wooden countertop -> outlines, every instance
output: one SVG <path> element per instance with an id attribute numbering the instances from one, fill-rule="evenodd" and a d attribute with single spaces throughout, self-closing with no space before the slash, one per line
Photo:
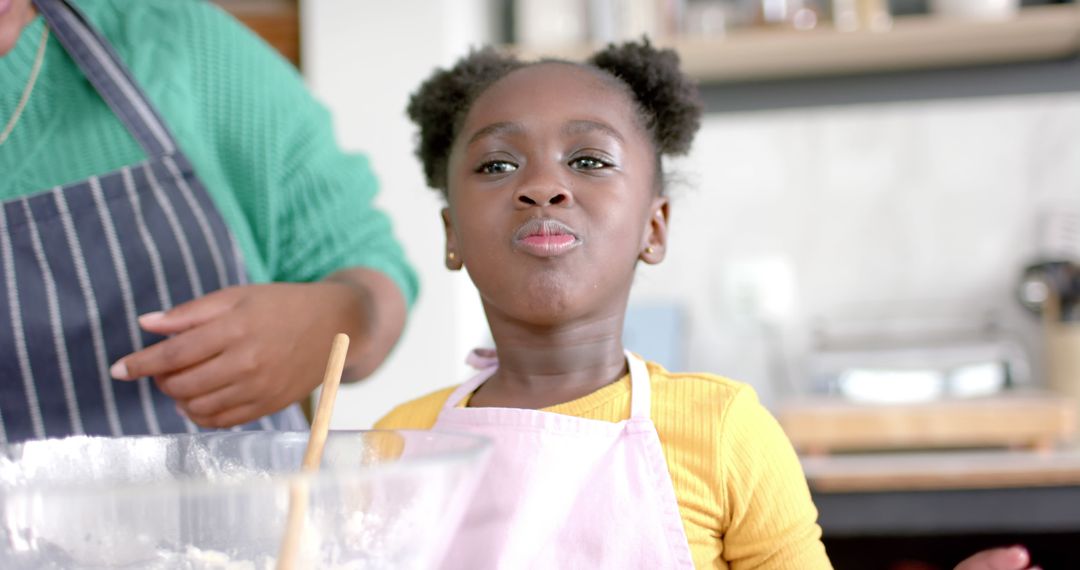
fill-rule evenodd
<path id="1" fill-rule="evenodd" d="M 989 396 L 966 398 L 949 398 L 925 402 L 898 404 L 877 404 L 853 402 L 834 397 L 799 398 L 782 402 L 776 411 L 776 416 L 796 449 L 809 455 L 843 451 L 856 452 L 940 449 L 1012 449 L 1024 447 L 1050 451 L 1069 442 L 1076 435 L 1077 407 L 1071 398 L 1046 392 L 1010 390 Z"/>
<path id="2" fill-rule="evenodd" d="M 1045 452 L 1027 451 L 961 451 L 865 453 L 861 454 L 803 457 L 802 462 L 811 489 L 818 493 L 978 489 L 999 489 L 1003 488 L 1080 486 L 1080 448 L 1070 447 Z"/>

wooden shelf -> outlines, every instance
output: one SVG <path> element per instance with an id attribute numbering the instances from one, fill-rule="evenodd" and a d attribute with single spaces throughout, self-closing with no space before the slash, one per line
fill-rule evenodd
<path id="1" fill-rule="evenodd" d="M 656 41 L 658 45 L 674 48 L 680 54 L 684 70 L 699 81 L 721 83 L 931 69 L 1060 59 L 1080 54 L 1080 4 L 1066 4 L 1023 8 L 1015 19 L 1000 21 L 969 21 L 930 16 L 897 17 L 891 30 L 883 32 L 858 31 L 844 32 L 826 28 L 807 31 L 781 30 L 738 30 L 721 39 L 681 38 Z M 510 50 L 528 59 L 544 56 L 580 59 L 597 49 L 596 45 L 581 45 L 555 49 L 538 50 L 512 45 Z"/>

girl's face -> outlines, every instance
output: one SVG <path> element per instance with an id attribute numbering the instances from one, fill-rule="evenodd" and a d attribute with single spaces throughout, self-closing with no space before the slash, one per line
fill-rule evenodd
<path id="1" fill-rule="evenodd" d="M 634 111 L 629 97 L 595 72 L 568 64 L 548 63 L 517 70 L 492 85 L 475 100 L 451 149 L 448 170 L 448 207 L 443 213 L 447 236 L 448 267 L 459 268 L 463 263 L 481 294 L 489 320 L 497 318 L 540 326 L 562 325 L 598 318 L 622 319 L 637 259 L 656 264 L 662 259 L 666 240 L 667 202 L 656 189 L 655 152 Z"/>

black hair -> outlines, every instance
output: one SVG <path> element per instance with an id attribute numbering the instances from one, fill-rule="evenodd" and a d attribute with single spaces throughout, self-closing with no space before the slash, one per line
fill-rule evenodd
<path id="1" fill-rule="evenodd" d="M 617 88 L 622 88 L 636 105 L 639 117 L 656 150 L 658 170 L 661 156 L 686 154 L 700 125 L 702 107 L 696 85 L 680 71 L 678 55 L 672 50 L 654 48 L 646 38 L 638 42 L 612 44 L 593 55 L 581 65 L 613 80 Z M 513 71 L 532 65 L 560 60 L 544 60 L 528 63 L 489 47 L 470 53 L 449 69 L 440 69 L 427 79 L 411 97 L 407 110 L 408 117 L 420 128 L 415 152 L 423 165 L 428 185 L 447 193 L 447 167 L 451 147 L 473 102 L 490 86 Z"/>

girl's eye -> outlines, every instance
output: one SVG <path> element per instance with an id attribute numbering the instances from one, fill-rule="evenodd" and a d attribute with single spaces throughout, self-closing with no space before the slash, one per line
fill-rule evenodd
<path id="1" fill-rule="evenodd" d="M 477 173 L 488 174 L 501 174 L 515 171 L 517 169 L 517 165 L 508 161 L 498 160 L 493 160 L 481 164 L 476 170 Z"/>
<path id="2" fill-rule="evenodd" d="M 603 160 L 594 157 L 586 156 L 572 159 L 569 164 L 573 168 L 584 170 L 596 170 L 612 166 L 612 164 Z"/>

